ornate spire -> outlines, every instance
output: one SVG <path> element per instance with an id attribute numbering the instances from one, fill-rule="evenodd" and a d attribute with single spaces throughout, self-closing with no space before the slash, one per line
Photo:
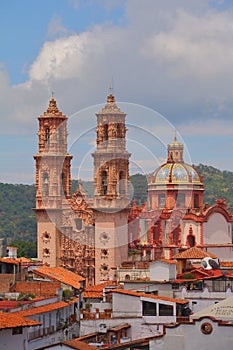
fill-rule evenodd
<path id="1" fill-rule="evenodd" d="M 56 100 L 55 100 L 53 96 L 52 95 L 51 101 L 50 99 L 48 110 L 47 108 L 47 113 L 50 114 L 56 114 L 60 112 L 57 106 Z"/>
<path id="2" fill-rule="evenodd" d="M 175 134 L 173 141 L 169 144 L 168 145 L 168 157 L 167 162 L 183 162 L 183 151 L 184 147 L 182 143 L 177 140 L 176 133 Z"/>

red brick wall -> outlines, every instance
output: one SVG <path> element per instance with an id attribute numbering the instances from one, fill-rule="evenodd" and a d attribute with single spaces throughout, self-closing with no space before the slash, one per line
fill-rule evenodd
<path id="1" fill-rule="evenodd" d="M 56 295 L 56 290 L 62 286 L 59 282 L 46 282 L 28 281 L 26 282 L 16 282 L 14 286 L 11 288 L 11 292 L 20 292 L 24 294 L 33 294 L 36 296 L 51 296 Z"/>
<path id="2" fill-rule="evenodd" d="M 10 284 L 11 278 L 3 277 L 3 275 L 0 275 L 0 293 L 5 293 L 9 292 L 10 288 Z"/>

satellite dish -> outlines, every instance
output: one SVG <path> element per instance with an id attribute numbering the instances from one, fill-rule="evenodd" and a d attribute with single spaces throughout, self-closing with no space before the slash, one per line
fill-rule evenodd
<path id="1" fill-rule="evenodd" d="M 214 269 L 214 270 L 219 269 L 219 264 L 218 259 L 214 259 L 210 257 L 206 257 L 202 260 L 201 265 L 205 270 L 209 270 Z"/>

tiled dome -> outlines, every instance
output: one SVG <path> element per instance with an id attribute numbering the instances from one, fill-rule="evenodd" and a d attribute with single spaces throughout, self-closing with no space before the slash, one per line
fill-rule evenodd
<path id="1" fill-rule="evenodd" d="M 201 179 L 197 171 L 190 165 L 183 162 L 184 163 L 168 162 L 170 163 L 166 163 L 158 168 L 152 176 L 152 182 L 156 184 L 172 183 L 183 184 L 187 184 L 189 183 L 194 184 L 202 183 Z"/>
<path id="2" fill-rule="evenodd" d="M 175 136 L 173 141 L 168 145 L 168 153 L 167 162 L 161 166 L 157 169 L 155 171 L 149 178 L 150 184 L 185 184 L 183 185 L 192 184 L 196 184 L 197 185 L 202 184 L 202 179 L 196 170 L 190 165 L 184 162 L 183 157 L 183 149 L 184 147 L 182 143 L 177 140 Z"/>

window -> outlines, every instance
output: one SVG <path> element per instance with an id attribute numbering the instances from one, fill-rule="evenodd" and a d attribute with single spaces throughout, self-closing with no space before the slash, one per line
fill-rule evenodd
<path id="1" fill-rule="evenodd" d="M 159 305 L 159 316 L 173 316 L 173 307 L 172 305 L 160 304 Z"/>
<path id="2" fill-rule="evenodd" d="M 82 219 L 80 218 L 79 218 L 75 219 L 75 221 L 77 230 L 82 230 Z"/>
<path id="3" fill-rule="evenodd" d="M 102 195 L 107 195 L 107 186 L 108 188 L 107 179 L 107 173 L 108 172 L 104 171 L 102 173 L 101 179 L 102 191 Z"/>
<path id="4" fill-rule="evenodd" d="M 43 194 L 44 196 L 48 196 L 49 192 L 49 176 L 47 172 L 46 171 L 43 175 Z"/>
<path id="5" fill-rule="evenodd" d="M 122 195 L 125 193 L 124 182 L 125 181 L 124 178 L 124 173 L 122 170 L 119 175 L 119 194 Z"/>
<path id="6" fill-rule="evenodd" d="M 61 174 L 60 189 L 60 194 L 63 195 L 64 193 L 65 197 L 67 195 L 66 190 L 66 178 L 64 173 Z"/>
<path id="7" fill-rule="evenodd" d="M 184 207 L 185 205 L 185 194 L 179 193 L 178 193 L 176 197 L 176 207 Z"/>
<path id="8" fill-rule="evenodd" d="M 165 204 L 165 194 L 160 194 L 159 197 L 159 206 L 160 208 L 164 208 Z"/>
<path id="9" fill-rule="evenodd" d="M 108 124 L 104 124 L 104 140 L 108 140 Z"/>
<path id="10" fill-rule="evenodd" d="M 194 247 L 195 245 L 195 237 L 192 235 L 188 235 L 187 238 L 187 242 L 189 247 Z"/>
<path id="11" fill-rule="evenodd" d="M 157 315 L 156 310 L 156 303 L 146 302 L 148 301 L 143 301 L 143 316 L 155 316 Z"/>
<path id="12" fill-rule="evenodd" d="M 23 328 L 21 327 L 15 327 L 17 328 L 13 328 L 12 331 L 12 335 L 16 335 L 23 334 Z"/>
<path id="13" fill-rule="evenodd" d="M 199 195 L 198 194 L 194 194 L 194 208 L 198 208 L 199 206 Z"/>
<path id="14" fill-rule="evenodd" d="M 50 130 L 51 129 L 47 128 L 45 130 L 45 140 L 48 144 L 49 143 L 50 135 Z"/>

